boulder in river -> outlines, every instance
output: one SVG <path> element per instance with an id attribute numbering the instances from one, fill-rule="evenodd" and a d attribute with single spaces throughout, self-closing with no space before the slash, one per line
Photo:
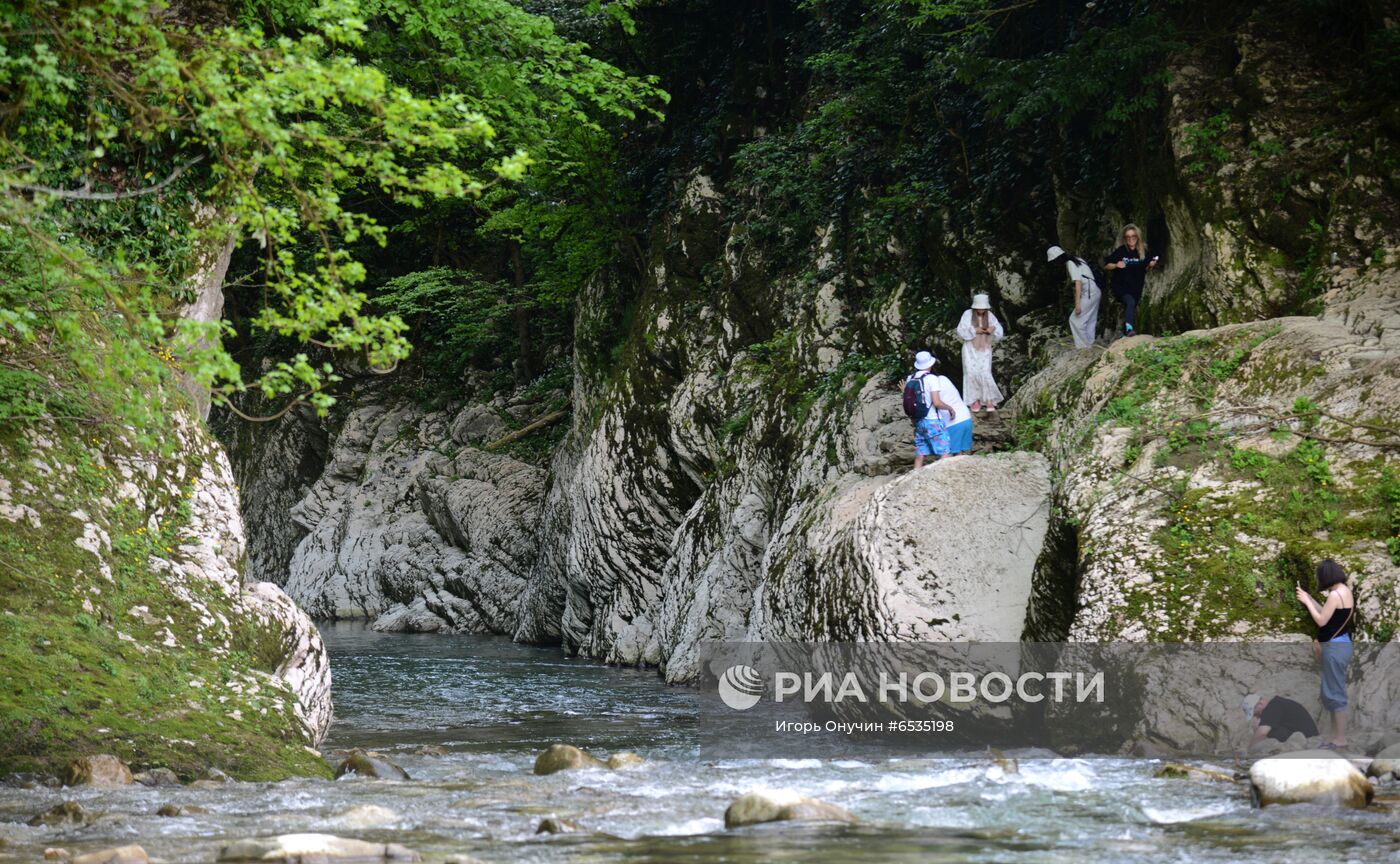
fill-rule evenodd
<path id="1" fill-rule="evenodd" d="M 105 786 L 128 785 L 134 782 L 133 776 L 127 765 L 117 757 L 109 754 L 99 754 L 77 758 L 68 764 L 65 779 L 65 785 L 72 786 L 84 785 Z"/>
<path id="2" fill-rule="evenodd" d="M 1250 768 L 1251 793 L 1255 805 L 1261 807 L 1275 804 L 1316 803 L 1358 808 L 1363 808 L 1369 804 L 1374 794 L 1371 784 L 1349 760 L 1333 751 L 1321 750 L 1308 750 L 1284 754 L 1259 760 Z"/>
<path id="3" fill-rule="evenodd" d="M 607 760 L 606 765 L 609 769 L 616 770 L 637 767 L 644 764 L 645 760 L 634 752 L 622 751 L 610 755 Z"/>
<path id="4" fill-rule="evenodd" d="M 1154 777 L 1161 779 L 1185 779 L 1199 781 L 1234 783 L 1235 778 L 1230 772 L 1220 767 L 1169 762 L 1164 765 L 1154 773 Z"/>
<path id="5" fill-rule="evenodd" d="M 210 812 L 208 809 L 197 805 L 188 805 L 164 804 L 157 811 L 155 815 L 163 817 L 175 817 L 197 815 L 204 815 Z"/>
<path id="6" fill-rule="evenodd" d="M 569 820 L 553 817 L 546 817 L 539 822 L 535 834 L 550 834 L 573 833 L 578 830 L 577 824 Z"/>
<path id="7" fill-rule="evenodd" d="M 725 813 L 725 828 L 731 828 L 776 821 L 808 821 L 853 822 L 857 819 L 844 808 L 787 790 L 755 790 L 740 796 L 730 804 Z"/>
<path id="8" fill-rule="evenodd" d="M 150 860 L 144 849 L 138 845 L 126 845 L 83 854 L 71 859 L 71 864 L 147 864 Z"/>
<path id="9" fill-rule="evenodd" d="M 397 812 L 381 806 L 374 804 L 354 806 L 337 814 L 329 821 L 338 828 L 347 829 L 362 829 L 379 827 L 395 823 L 402 818 Z"/>
<path id="10" fill-rule="evenodd" d="M 422 861 L 421 856 L 416 852 L 398 844 L 375 843 L 315 833 L 306 833 L 240 840 L 221 848 L 217 862 L 276 861 L 292 864 L 319 864 L 337 861 L 371 862 L 394 861 Z"/>
<path id="11" fill-rule="evenodd" d="M 1368 776 L 1383 779 L 1388 776 L 1400 777 L 1400 742 L 1382 749 L 1372 760 L 1368 766 L 1366 772 Z"/>
<path id="12" fill-rule="evenodd" d="M 335 776 L 339 778 L 348 775 L 354 775 L 367 778 L 378 779 L 407 780 L 411 779 L 407 772 L 382 754 L 355 748 L 337 767 Z"/>
<path id="13" fill-rule="evenodd" d="M 65 801 L 30 819 L 27 824 L 34 827 L 45 826 L 78 825 L 87 824 L 96 818 L 95 814 L 91 814 L 75 801 Z"/>
<path id="14" fill-rule="evenodd" d="M 584 768 L 597 768 L 606 767 L 604 762 L 571 745 L 557 743 L 550 746 L 537 757 L 533 770 L 536 775 L 548 775 L 564 770 Z"/>

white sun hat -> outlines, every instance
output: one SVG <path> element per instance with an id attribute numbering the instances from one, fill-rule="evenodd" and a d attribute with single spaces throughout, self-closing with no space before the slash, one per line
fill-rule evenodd
<path id="1" fill-rule="evenodd" d="M 984 293 L 978 293 L 973 296 L 971 308 L 975 310 L 990 310 L 990 304 L 988 295 Z"/>
<path id="2" fill-rule="evenodd" d="M 1254 693 L 1245 696 L 1242 701 L 1242 708 L 1247 719 L 1252 719 L 1255 707 L 1262 697 L 1260 694 Z"/>
<path id="3" fill-rule="evenodd" d="M 1065 253 L 1065 251 L 1059 245 L 1051 245 L 1047 250 L 1047 262 L 1052 262 Z"/>
<path id="4" fill-rule="evenodd" d="M 914 366 L 917 371 L 925 371 L 930 369 L 937 362 L 935 357 L 929 351 L 919 351 L 914 358 Z"/>

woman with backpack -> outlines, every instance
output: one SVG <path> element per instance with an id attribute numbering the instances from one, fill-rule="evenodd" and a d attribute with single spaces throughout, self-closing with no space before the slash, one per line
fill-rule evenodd
<path id="1" fill-rule="evenodd" d="M 1003 396 L 992 375 L 992 345 L 1004 337 L 1003 327 L 991 310 L 988 294 L 974 294 L 971 307 L 964 312 L 955 332 L 963 342 L 962 354 L 964 381 L 961 395 L 974 413 L 983 410 L 994 412 Z"/>
<path id="2" fill-rule="evenodd" d="M 914 362 L 914 373 L 907 377 L 903 386 L 903 409 L 914 424 L 915 454 L 914 469 L 922 468 L 926 457 L 931 456 L 941 458 L 949 454 L 950 442 L 946 424 L 940 414 L 940 409 L 952 411 L 941 399 L 939 394 L 938 377 L 931 372 L 936 360 L 929 351 L 921 351 L 916 354 Z"/>
<path id="3" fill-rule="evenodd" d="M 1063 263 L 1074 286 L 1074 312 L 1069 318 L 1069 324 L 1076 348 L 1089 348 L 1094 345 L 1101 292 L 1092 269 L 1086 261 L 1067 252 L 1057 245 L 1052 245 L 1047 250 L 1047 261 L 1052 264 Z"/>

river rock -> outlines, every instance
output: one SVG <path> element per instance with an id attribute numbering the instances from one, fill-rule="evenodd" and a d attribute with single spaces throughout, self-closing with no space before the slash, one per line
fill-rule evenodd
<path id="1" fill-rule="evenodd" d="M 645 764 L 645 760 L 638 754 L 626 751 L 610 754 L 607 760 L 606 767 L 613 770 L 619 770 L 637 767 Z"/>
<path id="2" fill-rule="evenodd" d="M 584 768 L 605 768 L 605 763 L 575 747 L 565 744 L 553 744 L 540 754 L 534 763 L 533 772 L 537 775 L 549 775 L 559 771 Z"/>
<path id="3" fill-rule="evenodd" d="M 70 851 L 61 847 L 50 847 L 45 849 L 43 854 L 44 860 L 66 860 L 71 857 Z"/>
<path id="4" fill-rule="evenodd" d="M 335 815 L 329 821 L 338 828 L 349 829 L 363 829 L 380 827 L 398 822 L 402 817 L 396 811 L 377 805 L 371 805 L 354 806 Z"/>
<path id="5" fill-rule="evenodd" d="M 71 859 L 71 864 L 147 864 L 150 860 L 144 849 L 138 845 L 127 845 L 79 855 Z"/>
<path id="6" fill-rule="evenodd" d="M 405 780 L 411 779 L 407 772 L 382 754 L 356 748 L 337 767 L 335 776 L 339 778 L 348 775 L 374 779 Z"/>
<path id="7" fill-rule="evenodd" d="M 169 768 L 157 767 L 134 774 L 133 778 L 136 782 L 148 787 L 169 786 L 175 786 L 182 785 L 179 776 Z"/>
<path id="8" fill-rule="evenodd" d="M 1351 762 L 1334 751 L 1322 750 L 1310 750 L 1284 754 L 1256 761 L 1249 772 L 1253 802 L 1260 807 L 1278 804 L 1313 803 L 1363 808 L 1369 804 L 1374 794 L 1371 784 Z"/>
<path id="9" fill-rule="evenodd" d="M 50 788 L 59 788 L 63 785 L 60 779 L 52 775 L 33 772 L 17 772 L 5 776 L 0 782 L 5 787 L 25 789 L 33 789 L 41 787 Z"/>
<path id="10" fill-rule="evenodd" d="M 31 818 L 26 824 L 37 827 L 41 826 L 82 825 L 87 824 L 96 818 L 96 814 L 92 814 L 87 811 L 76 801 L 65 801 L 52 807 L 48 810 Z"/>
<path id="11" fill-rule="evenodd" d="M 167 803 L 159 808 L 156 812 L 156 816 L 167 817 L 174 817 L 198 815 L 206 815 L 210 812 L 207 808 L 197 805 L 187 804 L 179 805 L 171 803 Z"/>
<path id="12" fill-rule="evenodd" d="M 65 779 L 65 785 L 72 786 L 86 785 L 105 786 L 128 785 L 134 782 L 132 773 L 126 764 L 115 756 L 108 754 L 79 757 L 68 764 Z"/>
<path id="13" fill-rule="evenodd" d="M 731 828 L 776 821 L 805 821 L 856 822 L 855 817 L 843 808 L 789 790 L 757 790 L 745 794 L 735 799 L 725 811 L 725 828 Z"/>
<path id="14" fill-rule="evenodd" d="M 1378 752 L 1367 767 L 1367 776 L 1384 779 L 1391 776 L 1400 776 L 1400 742 L 1389 746 Z"/>
<path id="15" fill-rule="evenodd" d="M 572 833 L 578 831 L 578 825 L 572 821 L 555 817 L 546 817 L 539 822 L 535 834 L 549 834 Z"/>
<path id="16" fill-rule="evenodd" d="M 1222 768 L 1210 766 L 1194 765 L 1179 763 L 1167 763 L 1154 773 L 1154 777 L 1161 779 L 1185 779 L 1199 781 L 1234 783 L 1235 779 L 1234 775 Z"/>
<path id="17" fill-rule="evenodd" d="M 398 844 L 381 844 L 317 833 L 306 833 L 240 840 L 221 848 L 217 861 L 221 862 L 268 861 L 288 862 L 292 864 L 320 864 L 333 861 L 375 862 L 388 861 L 422 861 L 421 856 L 416 852 Z"/>

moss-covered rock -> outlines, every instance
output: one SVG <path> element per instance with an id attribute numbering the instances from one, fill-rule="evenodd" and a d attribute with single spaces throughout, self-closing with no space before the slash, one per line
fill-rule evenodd
<path id="1" fill-rule="evenodd" d="M 1314 626 L 1293 596 L 1294 583 L 1310 586 L 1315 562 L 1334 557 L 1351 573 L 1358 597 L 1357 632 L 1367 638 L 1391 639 L 1400 620 L 1400 344 L 1390 326 L 1400 322 L 1400 272 L 1392 270 L 1335 294 L 1322 318 L 1287 318 L 1188 333 L 1169 339 L 1136 338 L 1119 341 L 1099 356 L 1068 355 L 1046 370 L 1014 399 L 1022 427 L 1039 427 L 1040 445 L 1056 464 L 1058 510 L 1077 534 L 1080 595 L 1070 637 L 1088 640 L 1186 640 L 1312 633 Z"/>
<path id="2" fill-rule="evenodd" d="M 212 764 L 242 778 L 275 778 L 295 774 L 329 775 L 329 768 L 309 747 L 317 743 L 330 722 L 329 671 L 323 644 L 311 623 L 274 585 L 244 585 L 240 571 L 244 544 L 234 485 L 224 453 L 198 422 L 175 410 L 163 442 L 119 428 L 37 423 L 0 429 L 0 659 L 0 772 L 60 769 L 73 759 L 106 752 L 138 768 L 163 766 L 193 777 Z"/>
<path id="3" fill-rule="evenodd" d="M 607 763 L 571 745 L 557 743 L 551 745 L 539 754 L 534 764 L 533 771 L 536 775 L 547 775 L 566 770 L 607 767 Z"/>

